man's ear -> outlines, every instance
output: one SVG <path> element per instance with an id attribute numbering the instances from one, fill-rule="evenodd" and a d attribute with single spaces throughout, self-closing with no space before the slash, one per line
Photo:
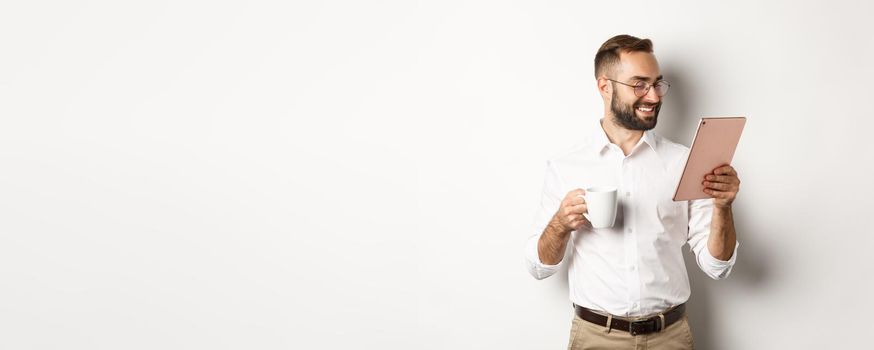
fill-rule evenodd
<path id="1" fill-rule="evenodd" d="M 597 84 L 598 90 L 602 97 L 602 98 L 606 98 L 611 95 L 611 85 L 607 79 L 602 77 L 597 79 Z"/>

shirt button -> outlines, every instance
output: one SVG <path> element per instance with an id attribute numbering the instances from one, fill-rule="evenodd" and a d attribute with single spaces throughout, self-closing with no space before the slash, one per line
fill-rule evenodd
<path id="1" fill-rule="evenodd" d="M 632 265 L 631 268 L 632 271 L 636 271 L 637 270 L 637 266 L 636 265 Z"/>
<path id="2" fill-rule="evenodd" d="M 630 192 L 626 192 L 626 196 L 629 197 L 631 196 L 631 193 Z"/>
<path id="3" fill-rule="evenodd" d="M 627 233 L 632 233 L 633 229 L 632 231 L 632 228 L 627 228 Z"/>

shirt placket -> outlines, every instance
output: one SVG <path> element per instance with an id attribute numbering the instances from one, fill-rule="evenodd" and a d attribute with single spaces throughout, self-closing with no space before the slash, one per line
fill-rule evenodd
<path id="1" fill-rule="evenodd" d="M 621 164 L 621 185 L 622 191 L 617 195 L 621 195 L 624 203 L 624 218 L 622 227 L 624 236 L 625 264 L 627 269 L 628 313 L 636 313 L 640 311 L 641 305 L 640 280 L 637 237 L 638 233 L 635 225 L 636 209 L 634 202 L 635 185 L 639 183 L 634 175 L 636 171 L 634 162 L 631 157 L 624 157 Z"/>

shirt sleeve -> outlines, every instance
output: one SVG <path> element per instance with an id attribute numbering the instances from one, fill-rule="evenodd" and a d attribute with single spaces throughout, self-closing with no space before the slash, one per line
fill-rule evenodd
<path id="1" fill-rule="evenodd" d="M 547 169 L 540 201 L 533 223 L 530 229 L 533 233 L 526 242 L 525 249 L 526 266 L 530 274 L 535 278 L 539 280 L 549 277 L 559 270 L 565 259 L 554 265 L 544 264 L 540 259 L 538 251 L 538 243 L 543 231 L 554 214 L 558 209 L 562 199 L 559 176 L 552 162 L 547 162 Z"/>
<path id="2" fill-rule="evenodd" d="M 739 244 L 737 241 L 732 257 L 727 261 L 719 260 L 712 255 L 707 247 L 712 219 L 713 199 L 700 199 L 698 200 L 691 200 L 689 206 L 689 233 L 688 242 L 691 249 L 695 254 L 697 263 L 700 269 L 712 279 L 719 280 L 728 277 L 736 261 Z"/>

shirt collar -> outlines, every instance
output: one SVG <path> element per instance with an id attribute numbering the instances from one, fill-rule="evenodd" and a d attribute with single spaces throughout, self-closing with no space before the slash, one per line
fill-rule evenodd
<path id="1" fill-rule="evenodd" d="M 591 145 L 593 151 L 599 154 L 611 145 L 611 144 L 601 123 L 601 119 L 597 119 L 592 128 L 591 138 L 593 143 Z M 635 147 L 636 148 L 639 146 L 641 142 L 645 144 L 658 154 L 657 148 L 658 138 L 652 130 L 645 130 L 641 139 Z"/>

